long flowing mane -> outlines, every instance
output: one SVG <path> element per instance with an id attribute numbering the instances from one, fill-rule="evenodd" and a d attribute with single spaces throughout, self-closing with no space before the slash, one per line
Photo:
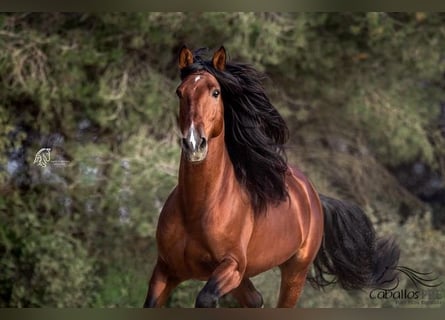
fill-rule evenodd
<path id="1" fill-rule="evenodd" d="M 212 74 L 218 81 L 221 87 L 221 95 L 224 105 L 225 137 L 225 143 L 238 180 L 248 191 L 255 213 L 264 212 L 268 203 L 277 203 L 287 198 L 287 191 L 285 181 L 285 174 L 287 170 L 287 162 L 284 145 L 288 139 L 288 129 L 284 120 L 270 101 L 265 92 L 262 83 L 264 76 L 250 65 L 246 64 L 227 62 L 224 72 L 214 68 L 210 59 L 206 59 L 207 49 L 198 49 L 194 54 L 193 64 L 181 69 L 181 80 L 195 72 L 204 70 Z"/>

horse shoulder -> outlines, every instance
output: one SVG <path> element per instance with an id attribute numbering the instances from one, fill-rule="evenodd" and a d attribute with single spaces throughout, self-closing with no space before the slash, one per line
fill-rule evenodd
<path id="1" fill-rule="evenodd" d="M 184 229 L 179 209 L 177 200 L 178 194 L 177 188 L 175 188 L 170 194 L 165 203 L 161 211 L 158 221 L 156 236 L 158 245 L 158 250 L 160 254 L 164 254 L 170 251 L 175 250 L 181 249 L 181 242 L 184 237 Z"/>

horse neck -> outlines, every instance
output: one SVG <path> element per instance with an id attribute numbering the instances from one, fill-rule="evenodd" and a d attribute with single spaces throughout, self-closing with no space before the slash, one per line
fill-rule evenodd
<path id="1" fill-rule="evenodd" d="M 188 218 L 199 216 L 209 208 L 213 206 L 220 192 L 227 192 L 236 179 L 234 177 L 234 170 L 224 143 L 224 135 L 222 134 L 209 141 L 209 147 L 207 156 L 203 161 L 197 164 L 191 163 L 185 159 L 184 155 L 181 155 L 181 159 L 179 171 L 178 191 L 181 196 L 182 204 Z"/>

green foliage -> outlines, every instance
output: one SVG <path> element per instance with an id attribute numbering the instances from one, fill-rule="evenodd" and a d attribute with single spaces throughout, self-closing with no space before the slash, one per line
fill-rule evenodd
<path id="1" fill-rule="evenodd" d="M 443 96 L 445 38 L 444 15 L 431 13 L 204 13 L 25 13 L 0 15 L 0 180 L 0 306 L 49 306 L 66 307 L 89 306 L 141 306 L 156 252 L 154 236 L 158 214 L 166 198 L 176 183 L 179 157 L 178 131 L 176 125 L 177 102 L 174 93 L 178 80 L 176 61 L 178 49 L 185 43 L 192 48 L 225 46 L 232 60 L 247 62 L 268 74 L 267 89 L 291 129 L 289 159 L 302 167 L 321 191 L 353 199 L 364 205 L 375 221 L 398 221 L 398 209 L 403 202 L 414 212 L 425 210 L 423 204 L 399 185 L 386 168 L 419 159 L 428 163 L 444 176 L 444 139 L 437 131 L 438 106 Z M 191 306 L 202 283 L 190 281 L 180 286 L 169 300 L 169 306 Z M 309 290 L 302 306 L 369 305 L 365 298 L 315 299 L 316 295 Z M 268 277 L 256 279 L 269 307 L 277 296 L 277 274 L 273 273 L 270 281 Z M 42 168 L 33 163 L 36 152 L 42 147 L 52 147 L 51 160 L 66 160 L 65 165 Z M 404 245 L 405 252 L 421 255 L 421 247 L 435 253 L 437 248 L 423 238 L 419 247 Z M 416 240 L 423 236 L 416 231 L 406 229 Z M 440 271 L 440 260 L 432 260 L 436 271 Z M 432 233 L 438 244 L 444 235 Z"/>
<path id="2" fill-rule="evenodd" d="M 427 95 L 432 90 L 406 92 L 403 88 L 408 88 L 411 80 L 406 80 L 393 86 L 389 85 L 385 88 L 381 88 L 382 84 L 377 83 L 358 90 L 358 94 L 353 98 L 347 106 L 347 112 L 351 113 L 364 132 L 372 132 L 372 134 L 367 134 L 369 142 L 377 156 L 384 164 L 395 165 L 419 159 L 430 164 L 436 163 L 434 146 L 430 140 L 432 120 L 439 117 L 439 109 L 436 104 L 432 104 Z"/>
<path id="3" fill-rule="evenodd" d="M 147 277 L 148 272 L 142 273 L 137 271 L 137 269 L 134 265 L 123 262 L 117 267 L 111 265 L 103 276 L 101 280 L 100 292 L 95 297 L 91 304 L 92 307 L 139 307 L 143 305 L 148 283 L 140 280 Z"/>
<path id="4" fill-rule="evenodd" d="M 88 305 L 92 297 L 89 292 L 97 285 L 98 279 L 94 274 L 93 258 L 91 259 L 80 241 L 66 234 L 62 228 L 56 228 L 46 221 L 37 217 L 36 213 L 22 208 L 22 212 L 9 217 L 2 215 L 0 230 L 1 239 L 0 250 L 2 254 L 0 261 L 0 267 L 2 271 L 0 277 L 0 306 L 5 307 L 9 306 L 26 307 L 80 307 Z"/>

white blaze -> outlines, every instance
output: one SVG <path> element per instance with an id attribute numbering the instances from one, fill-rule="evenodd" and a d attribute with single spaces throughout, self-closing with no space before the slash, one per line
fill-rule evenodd
<path id="1" fill-rule="evenodd" d="M 194 125 L 192 122 L 190 130 L 192 132 L 190 141 L 192 145 L 193 149 L 196 149 L 196 145 L 197 143 L 195 139 L 195 135 L 193 133 L 194 129 Z"/>
<path id="2" fill-rule="evenodd" d="M 195 77 L 194 82 L 198 82 L 196 81 L 200 80 L 201 77 L 199 75 Z"/>

